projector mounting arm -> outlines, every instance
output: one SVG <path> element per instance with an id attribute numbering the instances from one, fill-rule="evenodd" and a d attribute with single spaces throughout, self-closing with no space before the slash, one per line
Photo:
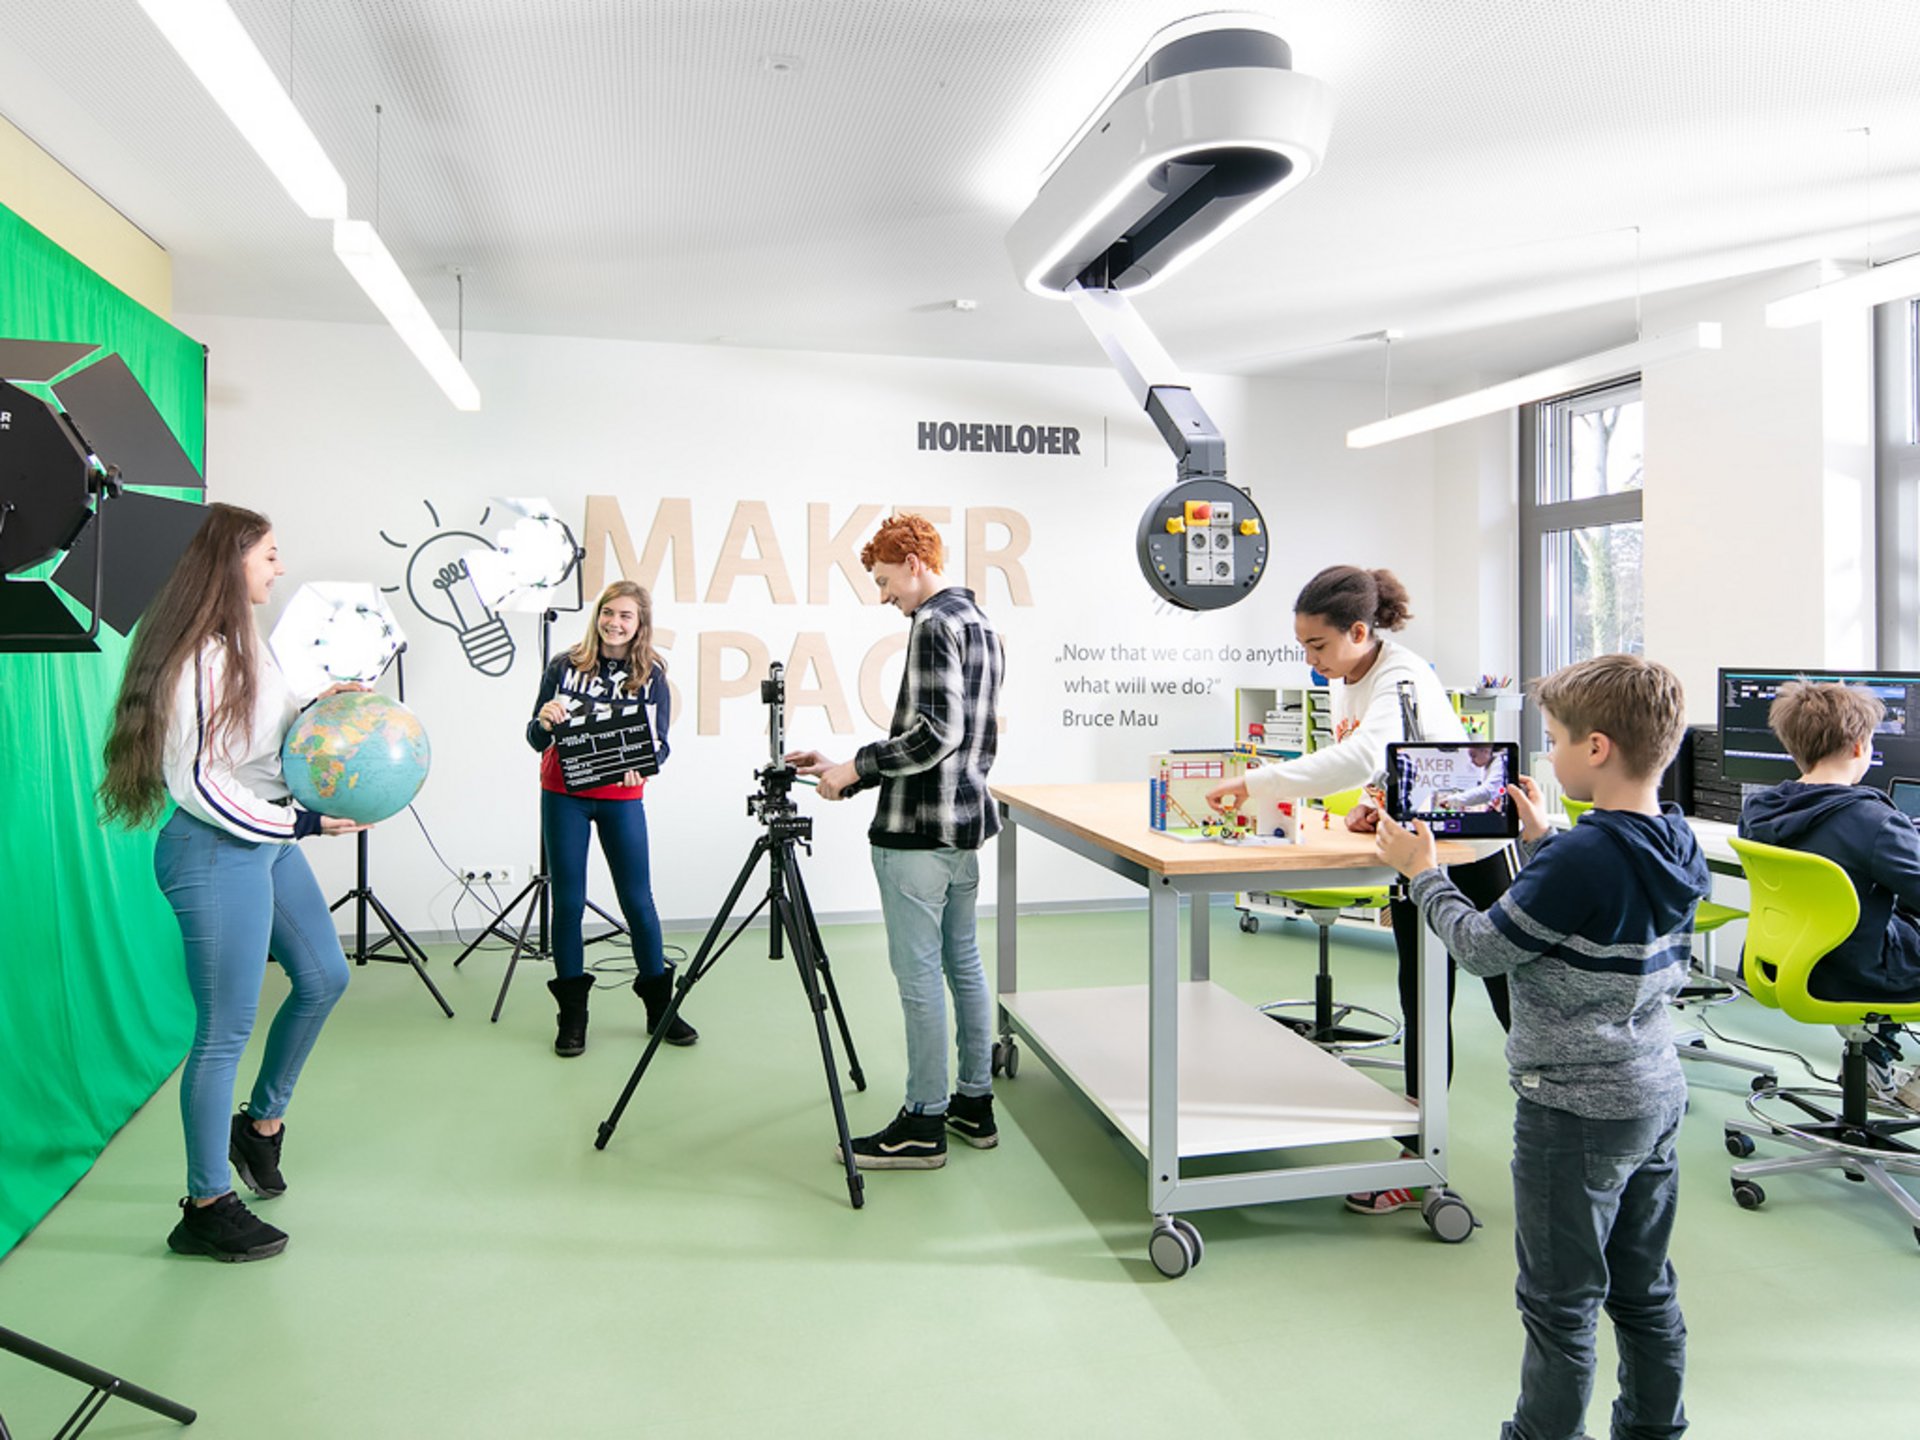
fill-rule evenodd
<path id="1" fill-rule="evenodd" d="M 1247 491 L 1228 484 L 1224 440 L 1177 367 L 1121 291 L 1089 287 L 1075 279 L 1064 289 L 1138 404 L 1144 409 L 1176 457 L 1178 483 L 1155 499 L 1141 518 L 1136 537 L 1137 557 L 1147 581 L 1160 597 L 1183 609 L 1224 609 L 1249 595 L 1264 571 L 1268 554 L 1264 521 Z"/>

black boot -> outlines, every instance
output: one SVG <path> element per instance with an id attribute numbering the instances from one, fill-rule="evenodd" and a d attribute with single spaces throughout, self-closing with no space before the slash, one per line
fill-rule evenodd
<path id="1" fill-rule="evenodd" d="M 671 1000 L 674 974 L 670 966 L 655 977 L 647 978 L 637 977 L 632 987 L 645 1004 L 648 1020 L 648 1032 L 654 1033 Z M 690 1046 L 698 1040 L 698 1032 L 677 1014 L 663 1037 L 664 1043 L 677 1046 Z"/>
<path id="2" fill-rule="evenodd" d="M 589 996 L 595 984 L 593 975 L 584 974 L 576 977 L 560 978 L 548 982 L 548 987 L 558 1005 L 557 1028 L 554 1050 L 557 1055 L 570 1058 L 580 1055 L 586 1047 Z"/>

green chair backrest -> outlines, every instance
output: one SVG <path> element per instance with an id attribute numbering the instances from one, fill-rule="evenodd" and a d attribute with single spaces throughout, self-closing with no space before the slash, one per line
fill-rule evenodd
<path id="1" fill-rule="evenodd" d="M 1567 797 L 1563 797 L 1563 807 L 1571 823 L 1578 823 L 1581 818 L 1593 808 L 1591 801 L 1582 801 Z"/>
<path id="2" fill-rule="evenodd" d="M 1806 1023 L 1855 1024 L 1870 1004 L 1826 1001 L 1809 994 L 1808 977 L 1814 965 L 1851 935 L 1859 916 L 1859 901 L 1852 882 L 1840 866 L 1821 856 L 1735 837 L 1729 842 L 1739 857 L 1750 885 L 1750 909 L 1743 962 L 1744 979 L 1756 999 Z"/>
<path id="3" fill-rule="evenodd" d="M 1323 796 L 1320 803 L 1331 814 L 1338 816 L 1345 816 L 1363 798 L 1363 790 L 1358 787 Z"/>

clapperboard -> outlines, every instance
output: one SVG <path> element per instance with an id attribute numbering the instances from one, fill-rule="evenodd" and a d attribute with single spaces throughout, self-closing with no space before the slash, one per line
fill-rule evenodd
<path id="1" fill-rule="evenodd" d="M 570 793 L 618 783 L 629 770 L 649 777 L 659 770 L 645 704 L 636 700 L 614 702 L 588 701 L 583 712 L 568 719 L 554 730 L 554 743 L 564 785 Z"/>

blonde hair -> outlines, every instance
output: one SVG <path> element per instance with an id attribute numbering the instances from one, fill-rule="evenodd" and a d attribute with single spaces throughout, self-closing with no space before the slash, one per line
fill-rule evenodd
<path id="1" fill-rule="evenodd" d="M 636 636 L 629 646 L 626 692 L 633 697 L 640 694 L 657 664 L 664 672 L 665 662 L 653 646 L 653 614 L 649 591 L 635 582 L 621 579 L 608 585 L 597 598 L 589 614 L 588 628 L 582 640 L 570 649 L 567 656 L 576 670 L 584 674 L 597 668 L 601 658 L 598 616 L 607 604 L 618 598 L 631 598 L 639 610 Z"/>
<path id="2" fill-rule="evenodd" d="M 1533 699 L 1576 739 L 1598 732 L 1609 737 L 1628 775 L 1640 780 L 1658 778 L 1675 754 L 1685 729 L 1685 698 L 1679 678 L 1667 667 L 1631 654 L 1610 654 L 1564 667 L 1532 685 Z"/>
<path id="3" fill-rule="evenodd" d="M 1886 711 L 1882 702 L 1869 691 L 1836 683 L 1814 684 L 1800 679 L 1782 684 L 1769 708 L 1768 723 L 1803 772 L 1824 760 L 1851 750 L 1855 744 L 1870 741 Z"/>

